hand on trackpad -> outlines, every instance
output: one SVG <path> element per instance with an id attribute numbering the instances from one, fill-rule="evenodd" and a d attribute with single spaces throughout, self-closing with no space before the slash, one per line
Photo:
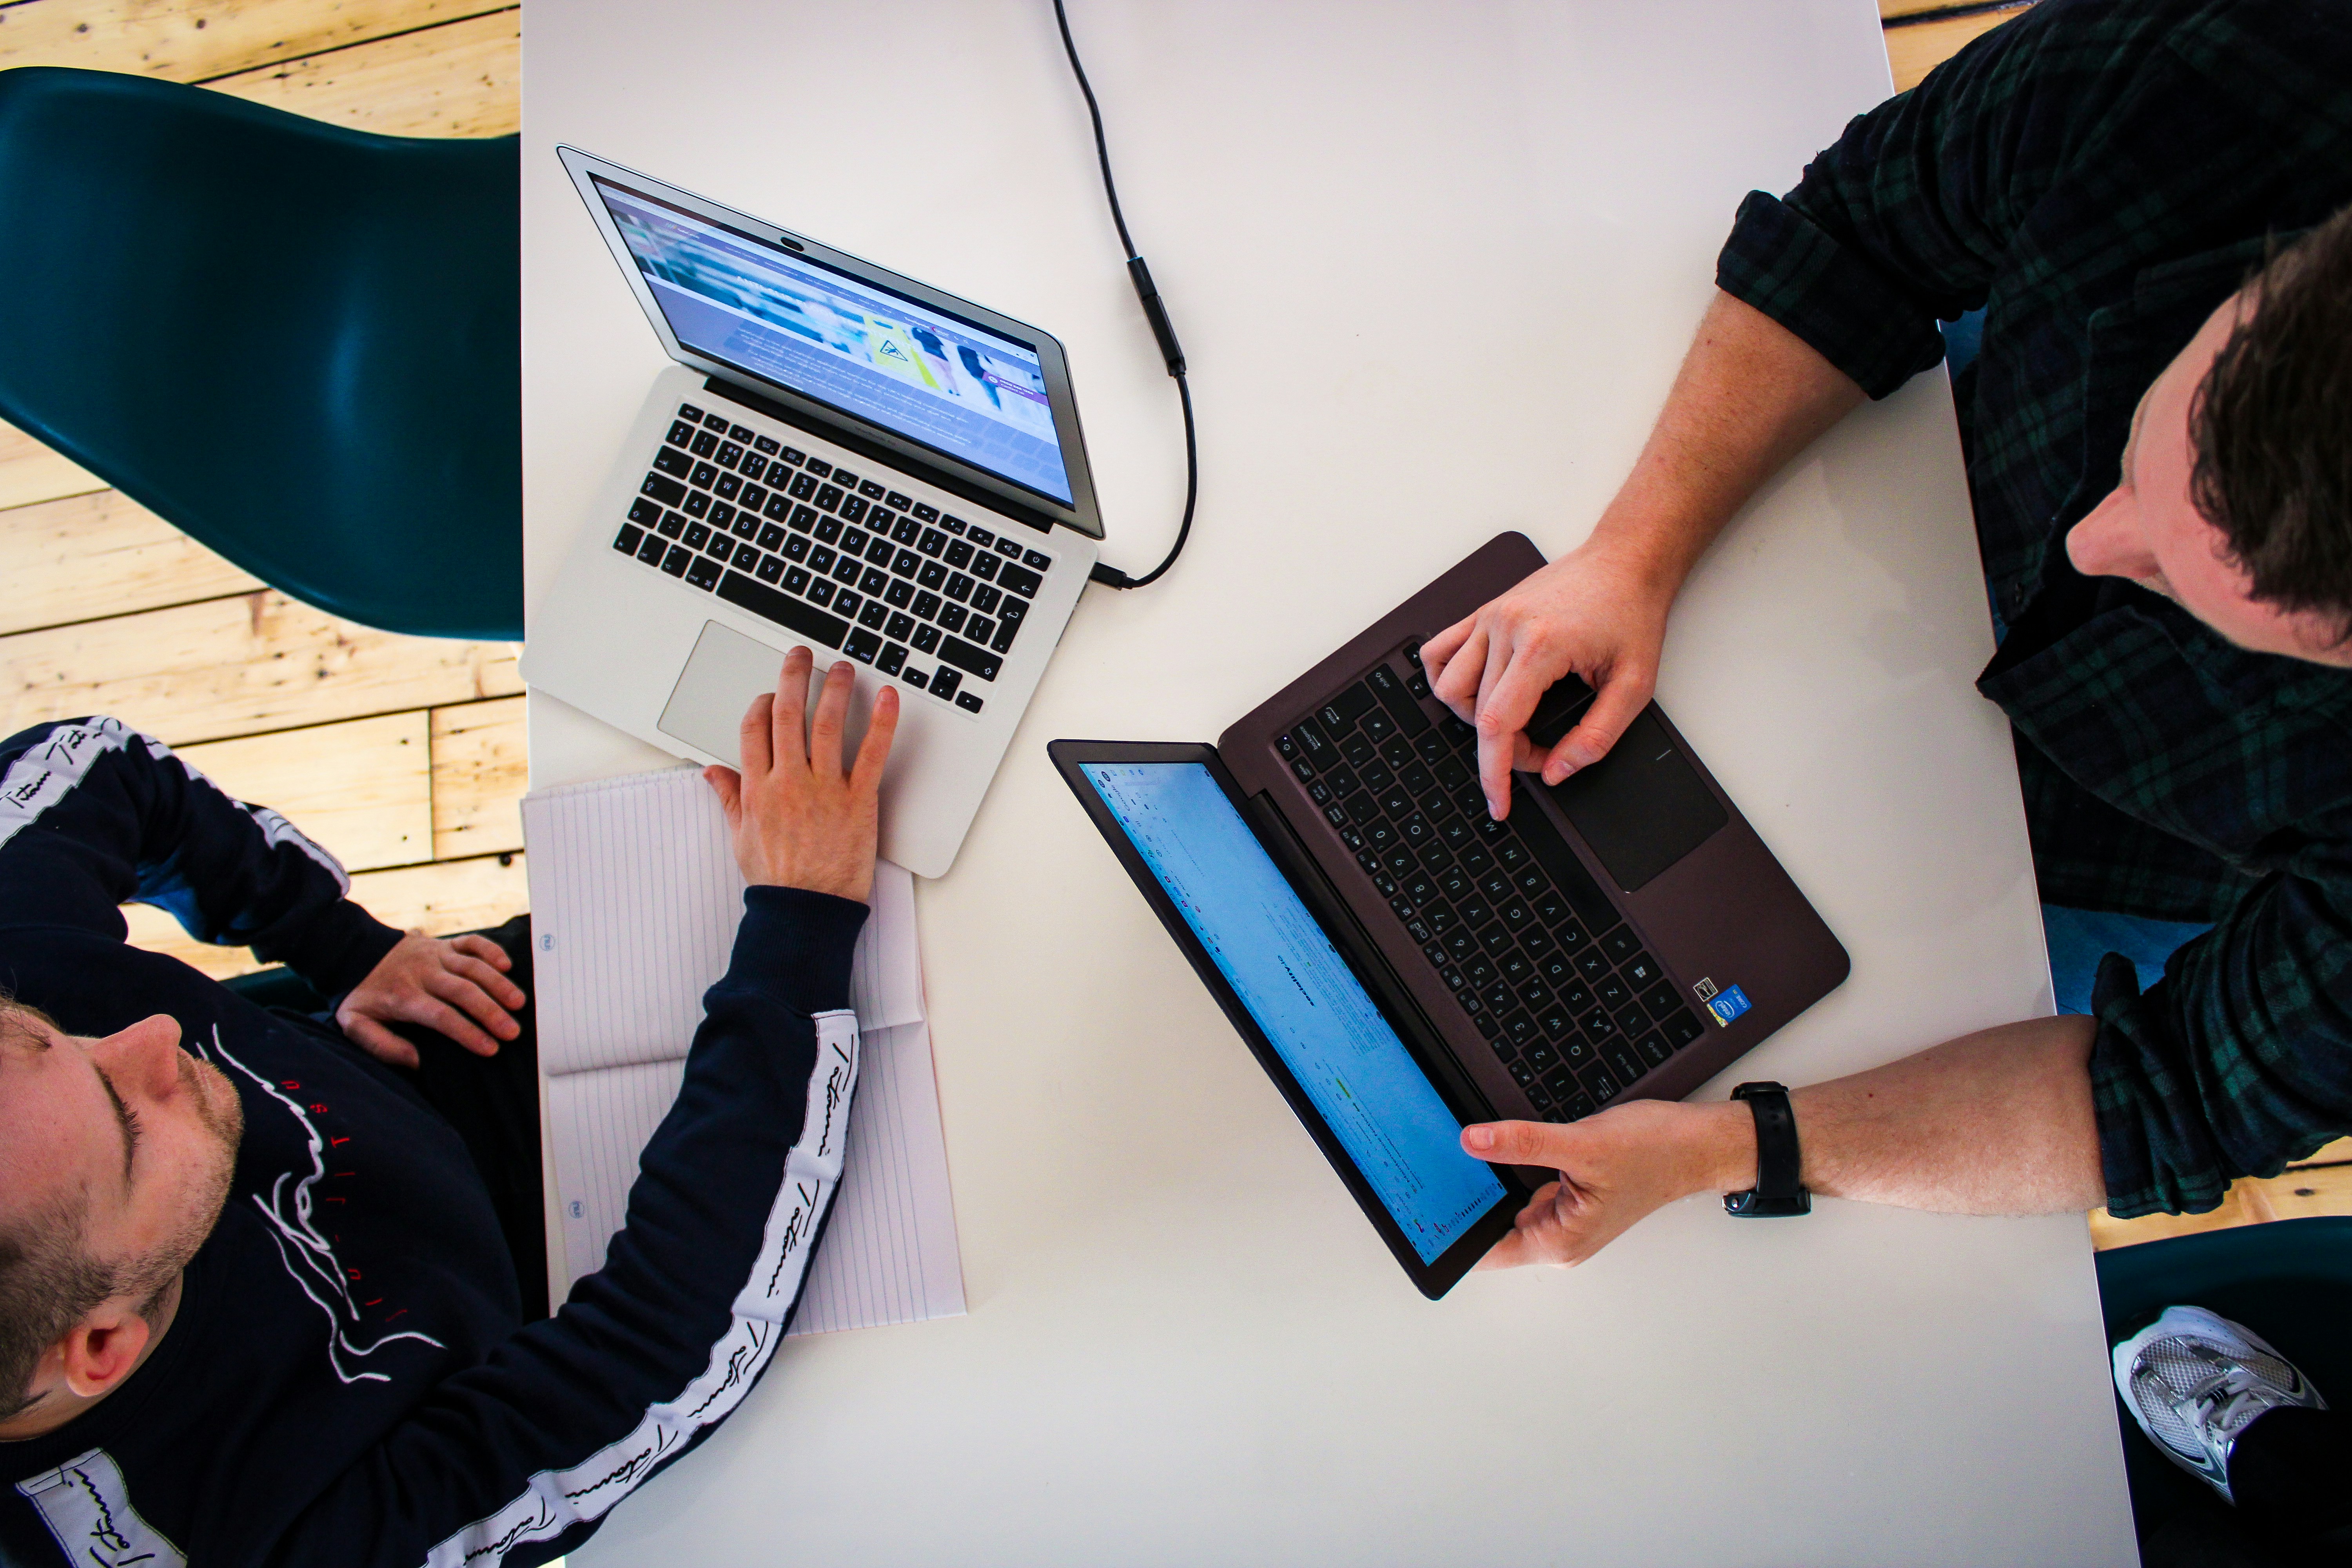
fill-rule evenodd
<path id="1" fill-rule="evenodd" d="M 716 622 L 706 622 L 656 727 L 663 733 L 734 766 L 740 753 L 741 727 L 749 703 L 761 693 L 775 690 L 785 653 Z M 851 706 L 845 741 L 853 751 L 861 742 L 872 712 L 873 682 L 861 682 Z M 820 663 L 837 658 L 838 654 L 819 649 Z"/>

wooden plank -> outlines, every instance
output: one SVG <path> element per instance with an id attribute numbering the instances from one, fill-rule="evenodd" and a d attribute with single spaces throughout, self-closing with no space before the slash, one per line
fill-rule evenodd
<path id="1" fill-rule="evenodd" d="M 262 583 L 117 491 L 107 489 L 0 511 L 0 580 L 10 586 L 0 601 L 0 634 L 179 605 L 257 590 Z"/>
<path id="2" fill-rule="evenodd" d="M 523 857 L 518 854 L 354 874 L 351 896 L 377 918 L 394 926 L 444 934 L 493 926 L 529 908 Z M 169 914 L 148 906 L 133 905 L 123 910 L 132 945 L 170 954 L 218 979 L 266 967 L 247 949 L 216 947 L 194 941 Z"/>
<path id="3" fill-rule="evenodd" d="M 205 973 L 219 980 L 267 967 L 253 956 L 249 949 L 217 947 L 197 942 L 187 934 L 172 916 L 149 905 L 125 905 L 123 910 L 130 945 L 174 956 Z"/>
<path id="4" fill-rule="evenodd" d="M 189 746 L 177 753 L 236 798 L 273 807 L 353 871 L 416 863 L 433 858 L 432 753 L 428 714 L 420 710 Z"/>
<path id="5" fill-rule="evenodd" d="M 523 846 L 519 806 L 528 786 L 524 697 L 519 696 L 431 710 L 431 806 L 433 858 L 446 860 L 480 853 L 518 850 Z"/>
<path id="6" fill-rule="evenodd" d="M 14 728 L 58 718 L 106 712 L 178 744 L 517 693 L 516 645 L 401 637 L 336 619 L 272 590 L 0 637 L 0 705 Z"/>
<path id="7" fill-rule="evenodd" d="M 523 855 L 513 853 L 354 874 L 352 897 L 382 921 L 403 929 L 420 928 L 436 935 L 494 926 L 530 908 Z"/>
<path id="8" fill-rule="evenodd" d="M 58 455 L 43 443 L 8 425 L 0 422 L 0 509 L 12 509 L 107 488 L 104 481 Z"/>
<path id="9" fill-rule="evenodd" d="M 0 68 L 35 65 L 66 66 L 147 75 L 182 82 L 199 82 L 505 7 L 473 0 L 25 0 L 0 9 Z"/>
<path id="10" fill-rule="evenodd" d="M 439 26 L 215 80 L 213 88 L 247 100 L 361 130 L 389 135 L 475 137 L 505 135 L 520 130 L 520 13 L 518 9 Z"/>
<path id="11" fill-rule="evenodd" d="M 2021 5 L 2015 7 L 1886 28 L 1885 37 L 1895 89 L 1900 92 L 1915 86 L 1937 65 L 1958 52 L 1967 43 L 2023 13 L 2030 6 Z"/>
<path id="12" fill-rule="evenodd" d="M 2270 1189 L 2270 1200 L 2279 1218 L 2352 1215 L 2352 1165 L 2336 1166 L 2292 1172 L 2263 1184 Z"/>

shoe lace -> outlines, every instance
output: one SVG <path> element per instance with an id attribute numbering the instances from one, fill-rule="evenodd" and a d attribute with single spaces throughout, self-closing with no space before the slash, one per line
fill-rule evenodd
<path id="1" fill-rule="evenodd" d="M 2195 1424 L 2203 1426 L 2216 1440 L 2224 1456 L 2237 1435 L 2248 1425 L 2278 1404 L 2277 1391 L 2251 1370 L 2233 1361 L 2218 1359 L 2211 1374 L 2187 1392 L 2181 1402 L 2193 1412 Z"/>

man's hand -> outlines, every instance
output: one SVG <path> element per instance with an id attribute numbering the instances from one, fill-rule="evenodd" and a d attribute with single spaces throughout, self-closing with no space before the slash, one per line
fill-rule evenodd
<path id="1" fill-rule="evenodd" d="M 1436 696 L 1478 731 L 1479 774 L 1491 816 L 1507 815 L 1511 771 L 1540 769 L 1549 784 L 1601 759 L 1650 700 L 1655 684 L 1668 610 L 1679 580 L 1643 566 L 1632 552 L 1591 540 L 1423 645 L 1421 658 Z M 1584 679 L 1598 693 L 1575 726 L 1547 752 L 1532 744 L 1523 729 L 1549 687 L 1570 672 Z"/>
<path id="2" fill-rule="evenodd" d="M 1765 480 L 1864 397 L 1862 389 L 1803 341 L 1751 306 L 1717 291 L 1635 468 L 1581 546 L 1424 645 L 1421 654 L 1434 691 L 1459 717 L 1477 726 L 1481 782 L 1493 816 L 1507 814 L 1510 770 L 1538 767 L 1551 784 L 1602 758 L 1648 701 L 1655 683 L 1667 610 L 1685 576 L 1711 540 Z M 1570 671 L 1583 677 L 1599 693 L 1580 721 L 1548 754 L 1537 752 L 1523 729 L 1547 688 Z"/>
<path id="3" fill-rule="evenodd" d="M 1633 1100 L 1570 1124 L 1507 1121 L 1469 1126 L 1461 1134 L 1465 1152 L 1493 1163 L 1550 1168 L 1561 1178 L 1541 1188 L 1517 1217 L 1515 1232 L 1497 1242 L 1478 1267 L 1501 1268 L 1541 1262 L 1565 1267 L 1583 1262 L 1639 1220 L 1665 1204 L 1702 1191 L 1738 1191 L 1753 1184 L 1756 1162 L 1752 1113 L 1742 1104 Z"/>
<path id="4" fill-rule="evenodd" d="M 898 690 L 886 684 L 877 697 L 867 731 L 848 772 L 843 770 L 844 732 L 856 668 L 846 659 L 835 663 L 824 679 L 812 725 L 807 721 L 814 658 L 807 647 L 796 647 L 787 655 L 776 692 L 755 698 L 740 727 L 741 771 L 713 765 L 703 770 L 726 812 L 740 868 L 749 884 L 801 888 L 865 902 L 870 898 L 878 835 L 878 787 L 898 715 Z"/>
<path id="5" fill-rule="evenodd" d="M 415 1047 L 385 1026 L 395 1022 L 416 1024 L 435 1030 L 480 1056 L 496 1055 L 499 1040 L 515 1038 L 520 1026 L 509 1014 L 526 1004 L 524 993 L 504 975 L 512 962 L 496 943 L 478 934 L 442 940 L 411 930 L 343 1000 L 334 1016 L 348 1038 L 382 1062 L 412 1069 L 420 1064 Z"/>

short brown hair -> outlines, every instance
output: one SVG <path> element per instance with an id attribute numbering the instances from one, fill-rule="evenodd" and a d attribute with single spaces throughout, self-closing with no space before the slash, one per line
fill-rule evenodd
<path id="1" fill-rule="evenodd" d="M 31 1403 L 26 1392 L 44 1354 L 76 1324 L 116 1292 L 115 1271 L 88 1257 L 83 1246 L 80 1205 L 53 1205 L 39 1214 L 0 1222 L 0 1420 L 16 1414 Z"/>
<path id="2" fill-rule="evenodd" d="M 2251 577 L 2252 598 L 2289 611 L 2314 612 L 2335 621 L 2339 640 L 2352 640 L 2352 207 L 2348 207 L 2271 258 L 2243 290 L 2245 307 L 2190 404 L 2191 496 L 2200 511 L 2224 532 L 2231 558 Z"/>
<path id="3" fill-rule="evenodd" d="M 117 1291 L 115 1271 L 88 1257 L 83 1245 L 84 1205 L 78 1201 L 55 1203 L 29 1215 L 0 1215 L 0 1420 L 15 1415 L 30 1403 L 25 1393 L 43 1355 L 67 1331 Z M 48 1015 L 0 991 L 0 1043 L 20 1040 L 41 1051 L 50 1047 L 42 1031 L 26 1026 L 30 1019 L 56 1027 Z"/>

